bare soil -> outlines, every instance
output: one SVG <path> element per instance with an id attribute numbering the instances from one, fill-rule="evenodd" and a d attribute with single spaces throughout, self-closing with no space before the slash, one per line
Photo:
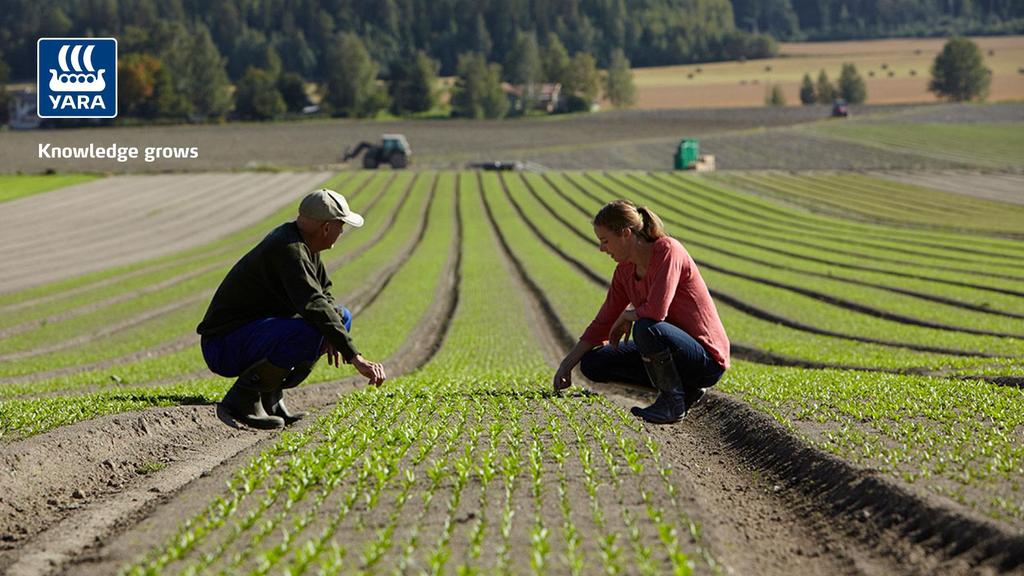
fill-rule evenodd
<path id="1" fill-rule="evenodd" d="M 98 180 L 6 203 L 0 215 L 0 292 L 6 292 L 172 253 L 213 240 L 265 218 L 314 188 L 331 175 L 324 172 L 307 173 L 163 175 L 154 177 L 122 176 Z"/>

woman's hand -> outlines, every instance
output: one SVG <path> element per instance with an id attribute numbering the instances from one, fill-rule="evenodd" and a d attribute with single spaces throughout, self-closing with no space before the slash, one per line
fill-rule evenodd
<path id="1" fill-rule="evenodd" d="M 619 315 L 609 332 L 609 344 L 612 349 L 617 349 L 620 341 L 628 341 L 629 334 L 633 324 L 637 319 L 636 311 L 633 309 L 626 309 Z"/>
<path id="2" fill-rule="evenodd" d="M 559 367 L 553 379 L 553 389 L 555 393 L 570 387 L 572 384 L 572 366 L 566 367 L 566 363 L 564 361 Z"/>

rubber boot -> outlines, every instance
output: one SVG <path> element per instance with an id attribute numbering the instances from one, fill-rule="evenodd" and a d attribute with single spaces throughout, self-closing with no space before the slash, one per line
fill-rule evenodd
<path id="1" fill-rule="evenodd" d="M 261 394 L 275 389 L 279 389 L 288 371 L 273 365 L 265 359 L 258 362 L 244 371 L 222 399 L 221 404 L 227 412 L 236 420 L 252 427 L 262 429 L 275 429 L 282 428 L 285 424 L 284 418 L 268 415 L 261 400 Z"/>
<path id="2" fill-rule="evenodd" d="M 315 361 L 298 363 L 284 379 L 280 389 L 261 394 L 262 403 L 267 414 L 280 417 L 289 425 L 305 417 L 308 412 L 294 412 L 288 409 L 283 400 L 283 390 L 296 387 L 309 376 L 315 364 Z"/>
<path id="3" fill-rule="evenodd" d="M 667 349 L 643 358 L 645 369 L 652 382 L 659 391 L 659 395 L 653 404 L 645 408 L 633 407 L 631 413 L 642 418 L 648 422 L 658 424 L 669 424 L 677 422 L 685 415 L 687 409 L 682 381 L 675 366 L 671 351 Z"/>

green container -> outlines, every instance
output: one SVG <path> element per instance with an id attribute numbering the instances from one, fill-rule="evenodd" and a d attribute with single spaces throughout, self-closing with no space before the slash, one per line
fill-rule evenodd
<path id="1" fill-rule="evenodd" d="M 677 149 L 674 166 L 676 170 L 684 169 L 688 169 L 692 168 L 699 158 L 699 141 L 695 139 L 683 139 L 680 143 Z"/>

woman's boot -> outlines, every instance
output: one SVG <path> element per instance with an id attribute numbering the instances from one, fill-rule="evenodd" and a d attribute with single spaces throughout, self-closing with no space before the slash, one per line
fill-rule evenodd
<path id="1" fill-rule="evenodd" d="M 275 366 L 265 359 L 258 362 L 244 371 L 222 399 L 221 404 L 228 414 L 240 422 L 259 429 L 273 429 L 282 428 L 285 424 L 284 418 L 268 415 L 261 400 L 261 394 L 277 389 L 278 390 L 289 371 Z"/>
<path id="2" fill-rule="evenodd" d="M 648 422 L 659 424 L 668 424 L 677 422 L 687 413 L 682 381 L 675 366 L 671 351 L 667 349 L 651 355 L 643 357 L 645 369 L 652 382 L 659 391 L 659 395 L 653 404 L 645 408 L 633 407 L 631 413 L 642 418 Z"/>

